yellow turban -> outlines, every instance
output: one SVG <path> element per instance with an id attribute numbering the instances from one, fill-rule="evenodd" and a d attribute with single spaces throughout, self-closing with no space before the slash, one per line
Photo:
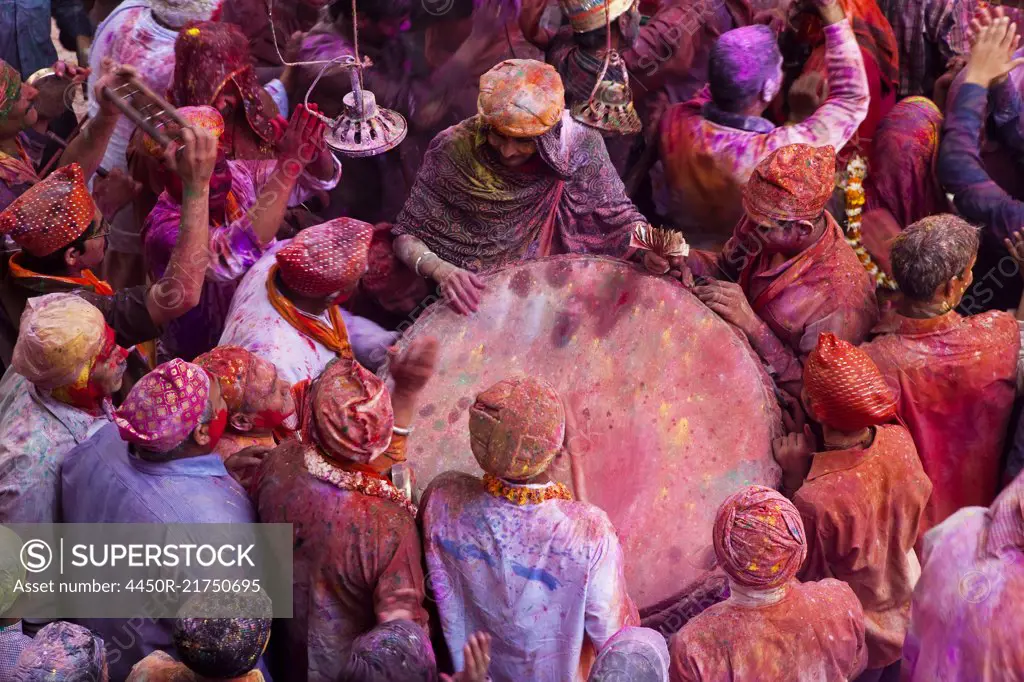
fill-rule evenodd
<path id="1" fill-rule="evenodd" d="M 19 334 L 13 353 L 12 365 L 14 370 L 25 377 L 39 388 L 48 390 L 74 383 L 83 371 L 91 367 L 105 340 L 106 323 L 101 311 L 80 297 L 70 293 L 56 293 L 29 299 L 21 320 Z"/>
<path id="2" fill-rule="evenodd" d="M 504 136 L 515 138 L 527 138 L 539 136 L 551 129 L 560 119 L 565 106 L 564 89 L 559 73 L 550 65 L 533 60 L 512 59 L 501 62 L 481 77 L 478 102 L 478 112 L 482 120 Z"/>

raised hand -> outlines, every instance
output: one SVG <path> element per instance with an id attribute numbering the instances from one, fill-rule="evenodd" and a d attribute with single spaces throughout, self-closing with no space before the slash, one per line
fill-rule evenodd
<path id="1" fill-rule="evenodd" d="M 133 67 L 118 64 L 108 57 L 102 60 L 100 75 L 95 84 L 93 94 L 99 107 L 101 115 L 115 118 L 120 116 L 121 112 L 103 92 L 104 88 L 108 87 L 113 90 L 125 84 L 131 79 L 137 77 L 137 70 Z"/>
<path id="2" fill-rule="evenodd" d="M 1024 58 L 1014 59 L 1013 55 L 1020 43 L 1020 38 L 1017 34 L 1016 24 L 1012 22 L 1006 17 L 1000 17 L 981 28 L 974 42 L 966 69 L 966 82 L 981 85 L 987 88 L 1003 79 L 1014 69 L 1024 63 Z"/>
<path id="3" fill-rule="evenodd" d="M 188 127 L 180 130 L 180 143 L 169 145 L 164 154 L 164 163 L 181 177 L 183 187 L 193 191 L 199 191 L 208 187 L 217 159 L 217 141 L 212 134 L 201 128 Z"/>
<path id="4" fill-rule="evenodd" d="M 325 146 L 326 124 L 317 116 L 303 105 L 298 105 L 293 112 L 284 135 L 278 145 L 278 159 L 280 163 L 298 164 L 299 168 L 303 168 L 320 158 Z"/>

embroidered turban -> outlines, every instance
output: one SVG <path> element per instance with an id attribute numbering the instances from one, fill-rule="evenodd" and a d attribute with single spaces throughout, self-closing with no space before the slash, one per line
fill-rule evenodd
<path id="1" fill-rule="evenodd" d="M 478 113 L 483 121 L 504 136 L 515 138 L 527 138 L 540 136 L 552 128 L 560 119 L 565 108 L 564 89 L 559 73 L 550 65 L 533 60 L 509 59 L 496 65 L 481 77 L 478 101 Z"/>
<path id="2" fill-rule="evenodd" d="M 82 298 L 72 293 L 56 293 L 28 299 L 21 319 L 18 337 L 13 353 L 12 368 L 39 388 L 47 390 L 72 384 L 91 368 L 106 339 L 107 325 L 101 312 Z"/>
<path id="3" fill-rule="evenodd" d="M 589 32 L 605 27 L 609 17 L 613 21 L 628 10 L 633 4 L 633 0 L 607 0 L 607 2 L 598 0 L 558 0 L 563 13 L 569 20 L 574 32 L 579 33 Z M 605 4 L 609 5 L 606 13 Z"/>
<path id="4" fill-rule="evenodd" d="M 19 72 L 10 65 L 0 59 L 0 121 L 6 120 L 7 117 L 20 98 L 22 79 Z"/>
<path id="5" fill-rule="evenodd" d="M 807 544 L 802 520 L 797 509 L 790 501 L 774 490 L 761 486 L 748 486 L 727 499 L 718 510 L 713 529 L 713 542 L 718 563 L 735 582 L 746 587 L 763 590 L 779 587 L 794 577 L 804 561 L 807 551 Z"/>
<path id="6" fill-rule="evenodd" d="M 267 362 L 246 349 L 239 346 L 219 346 L 195 358 L 194 364 L 203 369 L 212 377 L 218 380 L 229 414 L 234 414 L 242 411 L 246 403 L 246 393 L 253 366 L 258 362 Z"/>
<path id="7" fill-rule="evenodd" d="M 886 382 L 880 371 L 867 353 L 829 332 L 820 335 L 817 346 L 809 355 L 804 366 L 804 386 L 812 402 L 814 415 L 819 422 L 840 431 L 851 432 L 892 421 L 896 416 L 897 398 Z"/>
<path id="8" fill-rule="evenodd" d="M 41 629 L 21 653 L 14 671 L 9 679 L 13 682 L 69 682 L 83 680 L 107 680 L 107 665 L 103 639 L 92 634 L 87 628 L 63 621 L 56 621 Z"/>
<path id="9" fill-rule="evenodd" d="M 540 380 L 522 376 L 502 380 L 479 394 L 469 412 L 469 423 L 471 447 L 476 460 L 484 471 L 496 476 L 512 480 L 528 480 L 544 472 L 562 447 L 565 435 L 565 418 L 564 407 L 555 389 Z"/>
<path id="10" fill-rule="evenodd" d="M 220 0 L 150 0 L 149 5 L 154 15 L 170 28 L 175 29 L 180 29 L 191 21 L 204 21 L 209 20 L 220 5 Z"/>
<path id="11" fill-rule="evenodd" d="M 399 619 L 381 624 L 356 639 L 352 646 L 347 664 L 339 678 L 345 680 L 393 680 L 405 682 L 434 682 L 437 678 L 436 661 L 428 635 L 420 626 L 413 622 Z"/>
<path id="12" fill-rule="evenodd" d="M 204 106 L 186 106 L 179 108 L 178 112 L 187 123 L 193 127 L 203 129 L 210 133 L 214 138 L 220 140 L 225 130 L 225 125 L 222 115 L 214 107 L 202 105 Z M 163 153 L 163 147 L 153 138 L 143 132 L 143 148 L 149 156 L 160 157 Z"/>
<path id="13" fill-rule="evenodd" d="M 265 96 L 265 92 L 257 80 L 248 41 L 240 28 L 232 23 L 204 21 L 190 23 L 181 30 L 175 43 L 174 72 L 167 99 L 176 107 L 203 105 L 213 105 L 219 94 L 230 84 L 237 88 L 248 124 L 254 133 L 266 143 L 273 143 L 277 137 L 271 116 L 267 112 L 261 95 Z M 288 38 L 279 36 L 283 41 Z"/>
<path id="14" fill-rule="evenodd" d="M 665 638 L 659 632 L 647 628 L 627 626 L 623 628 L 609 640 L 601 650 L 593 665 L 588 682 L 667 682 L 669 678 L 670 657 Z"/>
<path id="15" fill-rule="evenodd" d="M 210 377 L 203 369 L 195 365 L 176 358 L 159 366 L 136 383 L 119 409 L 115 412 L 115 421 L 124 440 L 156 452 L 167 452 L 179 445 L 199 426 L 210 396 Z"/>
<path id="16" fill-rule="evenodd" d="M 47 256 L 71 244 L 86 232 L 96 217 L 96 207 L 87 187 L 83 173 L 79 165 L 74 163 L 60 168 L 30 188 L 7 207 L 0 215 L 0 234 L 7 234 L 24 250 L 36 257 Z"/>
<path id="17" fill-rule="evenodd" d="M 373 225 L 347 217 L 342 217 L 301 231 L 286 245 L 277 252 L 276 257 L 282 279 L 289 289 L 308 297 L 321 297 L 336 292 L 350 290 L 367 270 L 369 248 L 373 235 Z"/>
<path id="18" fill-rule="evenodd" d="M 229 679 L 243 676 L 256 667 L 271 637 L 272 611 L 268 598 L 262 593 L 197 594 L 185 603 L 172 627 L 172 636 L 178 657 L 192 671 L 206 678 L 217 679 Z M 212 617 L 220 614 L 236 615 L 240 617 Z"/>
<path id="19" fill-rule="evenodd" d="M 394 426 L 394 416 L 389 392 L 382 381 L 351 358 L 343 357 L 330 363 L 309 392 L 306 405 L 302 412 L 302 431 L 306 440 L 319 445 L 325 456 L 343 461 L 352 461 L 363 464 L 368 463 L 386 451 L 390 445 Z"/>
<path id="20" fill-rule="evenodd" d="M 770 225 L 777 221 L 810 220 L 818 217 L 822 212 L 835 187 L 836 158 L 835 151 L 831 146 L 815 147 L 804 144 L 793 144 L 774 151 L 758 165 L 748 181 L 743 196 L 744 209 L 750 218 L 759 224 Z"/>

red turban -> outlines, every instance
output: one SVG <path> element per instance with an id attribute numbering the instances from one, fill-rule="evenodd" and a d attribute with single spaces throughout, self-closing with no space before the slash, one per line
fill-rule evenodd
<path id="1" fill-rule="evenodd" d="M 730 497 L 719 508 L 714 524 L 713 537 L 714 548 L 719 564 L 736 583 L 754 589 L 765 590 L 779 587 L 794 577 L 802 565 L 807 553 L 807 544 L 802 520 L 798 511 L 791 502 L 776 491 L 762 486 L 748 486 Z"/>
<path id="2" fill-rule="evenodd" d="M 835 150 L 831 146 L 815 147 L 804 144 L 793 144 L 776 150 L 758 164 L 744 190 L 743 203 L 745 211 L 754 222 L 764 225 L 770 225 L 777 221 L 809 220 L 820 216 L 833 192 L 835 184 L 836 160 Z"/>
<path id="3" fill-rule="evenodd" d="M 352 359 L 340 358 L 329 364 L 309 392 L 303 411 L 301 429 L 305 440 L 319 445 L 323 454 L 329 458 L 366 464 L 385 452 L 390 445 L 394 426 L 394 416 L 389 392 L 381 380 Z"/>
<path id="4" fill-rule="evenodd" d="M 115 421 L 124 440 L 156 452 L 168 452 L 182 443 L 199 425 L 209 399 L 210 389 L 210 377 L 202 368 L 179 359 L 174 359 L 159 366 L 136 383 L 119 409 L 115 412 Z"/>
<path id="5" fill-rule="evenodd" d="M 812 408 L 817 421 L 839 431 L 850 432 L 892 421 L 896 416 L 897 399 L 877 367 L 866 352 L 826 331 L 819 337 L 818 346 L 809 354 L 804 367 L 804 386 L 812 403 Z"/>
<path id="6" fill-rule="evenodd" d="M 229 414 L 239 413 L 244 408 L 247 388 L 251 371 L 256 362 L 266 362 L 246 349 L 239 346 L 219 346 L 195 358 L 194 364 L 203 369 L 211 376 L 218 380 Z"/>
<path id="7" fill-rule="evenodd" d="M 83 173 L 79 165 L 74 163 L 60 168 L 30 188 L 13 202 L 0 215 L 0 234 L 8 234 L 24 250 L 36 257 L 45 257 L 69 245 L 85 233 L 96 217 L 96 207 L 87 187 Z"/>
<path id="8" fill-rule="evenodd" d="M 556 391 L 547 383 L 529 377 L 515 377 L 500 381 L 478 395 L 469 413 L 469 423 L 471 448 L 478 463 L 484 471 L 496 476 L 513 480 L 528 480 L 544 472 L 562 447 L 565 435 L 565 418 L 564 407 Z"/>
<path id="9" fill-rule="evenodd" d="M 373 225 L 347 217 L 343 217 L 305 229 L 277 252 L 276 257 L 282 279 L 289 289 L 306 296 L 317 297 L 349 289 L 357 283 L 367 268 L 369 246 L 373 235 Z"/>

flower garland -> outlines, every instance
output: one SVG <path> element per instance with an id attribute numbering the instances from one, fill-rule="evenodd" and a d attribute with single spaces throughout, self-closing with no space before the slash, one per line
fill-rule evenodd
<path id="1" fill-rule="evenodd" d="M 862 243 L 861 225 L 865 196 L 863 181 L 867 173 L 867 165 L 860 155 L 854 154 L 847 166 L 847 177 L 844 189 L 845 191 L 847 226 L 845 240 L 853 249 L 862 264 L 875 281 L 877 286 L 883 288 L 891 290 L 897 290 L 898 286 L 894 280 L 878 267 Z"/>
<path id="2" fill-rule="evenodd" d="M 417 508 L 411 501 L 388 480 L 368 475 L 361 472 L 352 472 L 341 469 L 327 461 L 321 454 L 314 449 L 306 449 L 304 460 L 308 472 L 319 480 L 329 483 L 341 489 L 355 491 L 366 495 L 393 501 L 401 506 L 415 517 L 417 513 Z"/>
<path id="3" fill-rule="evenodd" d="M 501 479 L 491 474 L 484 474 L 483 481 L 487 492 L 497 497 L 505 499 L 517 505 L 537 504 L 554 499 L 560 499 L 569 501 L 573 499 L 572 494 L 564 484 L 554 483 L 543 488 L 516 486 L 507 483 Z"/>

